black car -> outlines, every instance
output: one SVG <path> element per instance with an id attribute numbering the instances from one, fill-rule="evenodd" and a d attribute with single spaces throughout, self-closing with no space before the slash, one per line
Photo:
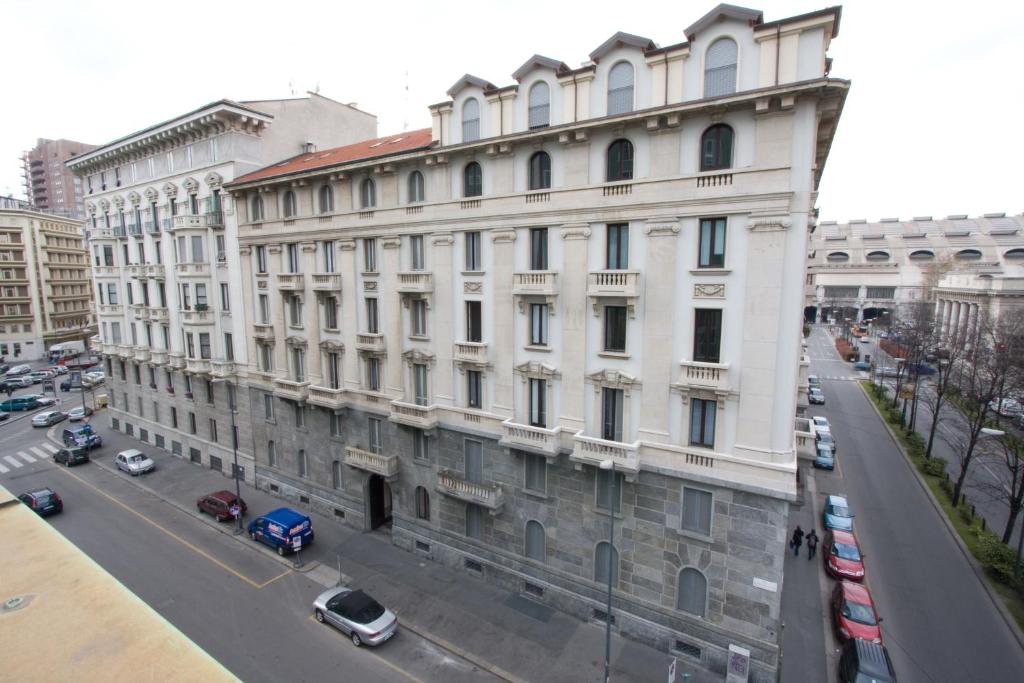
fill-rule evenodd
<path id="1" fill-rule="evenodd" d="M 897 683 L 896 675 L 886 648 L 881 644 L 859 638 L 854 638 L 846 642 L 839 663 L 839 679 L 841 683 L 859 683 L 863 681 L 872 681 L 876 683 Z"/>
<path id="2" fill-rule="evenodd" d="M 89 462 L 88 447 L 82 446 L 67 448 L 61 449 L 53 455 L 54 462 L 58 464 L 63 464 L 68 467 Z"/>
<path id="3" fill-rule="evenodd" d="M 24 493 L 18 496 L 20 500 L 38 514 L 43 517 L 55 514 L 61 513 L 63 509 L 63 502 L 57 493 L 48 487 Z"/>

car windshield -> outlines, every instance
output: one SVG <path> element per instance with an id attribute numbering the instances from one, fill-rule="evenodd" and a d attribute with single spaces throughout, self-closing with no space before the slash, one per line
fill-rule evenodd
<path id="1" fill-rule="evenodd" d="M 870 605 L 850 601 L 844 602 L 842 613 L 844 617 L 865 625 L 875 625 L 877 624 L 874 612 Z"/>
<path id="2" fill-rule="evenodd" d="M 831 449 L 825 446 L 819 446 L 818 451 L 818 456 L 823 458 L 832 459 L 832 454 Z"/>
<path id="3" fill-rule="evenodd" d="M 343 609 L 349 616 L 351 620 L 361 624 L 367 624 L 372 622 L 379 618 L 384 612 L 384 608 L 372 598 L 361 591 L 355 591 L 348 594 L 342 601 Z"/>
<path id="4" fill-rule="evenodd" d="M 132 462 L 141 462 L 145 459 L 144 455 L 139 454 L 131 457 L 130 460 Z"/>
<path id="5" fill-rule="evenodd" d="M 52 497 L 50 493 L 35 493 L 34 496 L 35 500 L 38 505 L 45 505 L 51 502 L 51 497 Z"/>
<path id="6" fill-rule="evenodd" d="M 858 547 L 854 545 L 835 542 L 832 547 L 832 553 L 842 559 L 854 561 L 860 561 L 860 555 Z"/>
<path id="7" fill-rule="evenodd" d="M 821 442 L 829 444 L 833 442 L 832 436 L 828 432 L 818 431 L 818 437 Z"/>
<path id="8" fill-rule="evenodd" d="M 848 508 L 842 505 L 832 504 L 828 510 L 829 514 L 839 517 L 849 517 L 851 516 Z"/>

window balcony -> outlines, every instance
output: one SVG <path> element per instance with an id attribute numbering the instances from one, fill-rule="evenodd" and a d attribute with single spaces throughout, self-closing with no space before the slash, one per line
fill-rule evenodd
<path id="1" fill-rule="evenodd" d="M 160 231 L 158 223 L 152 220 L 144 220 L 144 228 L 147 233 L 153 235 L 159 235 Z"/>
<path id="2" fill-rule="evenodd" d="M 118 304 L 98 304 L 97 309 L 99 315 L 122 316 L 124 312 L 123 306 Z"/>
<path id="3" fill-rule="evenodd" d="M 309 388 L 308 403 L 330 409 L 337 410 L 345 408 L 347 404 L 346 390 L 342 388 L 334 388 L 312 385 Z"/>
<path id="4" fill-rule="evenodd" d="M 726 394 L 730 390 L 728 372 L 730 363 L 711 363 L 691 361 L 681 361 L 681 371 L 678 386 L 685 389 L 705 389 Z"/>
<path id="5" fill-rule="evenodd" d="M 135 346 L 121 343 L 117 345 L 117 355 L 125 359 L 131 359 L 134 354 L 134 347 Z"/>
<path id="6" fill-rule="evenodd" d="M 150 320 L 154 322 L 165 323 L 169 322 L 169 309 L 164 306 L 151 306 L 149 309 Z"/>
<path id="7" fill-rule="evenodd" d="M 166 365 L 168 362 L 168 352 L 165 350 L 151 350 L 150 355 L 150 359 L 149 361 L 151 365 L 160 366 Z"/>
<path id="8" fill-rule="evenodd" d="M 211 365 L 210 374 L 216 378 L 228 378 L 234 376 L 236 372 L 236 365 L 234 361 L 220 360 L 212 360 Z"/>
<path id="9" fill-rule="evenodd" d="M 130 264 L 125 267 L 129 277 L 140 279 L 147 279 L 148 277 L 145 270 L 145 265 L 141 264 Z"/>
<path id="10" fill-rule="evenodd" d="M 551 429 L 516 423 L 513 418 L 502 422 L 502 436 L 498 444 L 504 447 L 527 450 L 545 455 L 549 459 L 557 458 L 561 451 L 561 427 L 556 427 Z"/>
<path id="11" fill-rule="evenodd" d="M 392 422 L 422 429 L 431 429 L 436 427 L 438 421 L 437 414 L 437 407 L 433 405 L 425 406 L 399 401 L 391 401 L 391 413 L 389 418 Z"/>
<path id="12" fill-rule="evenodd" d="M 172 230 L 193 229 L 205 229 L 207 226 L 206 221 L 204 216 L 196 215 L 175 215 L 172 220 Z"/>
<path id="13" fill-rule="evenodd" d="M 640 292 L 640 275 L 638 271 L 615 270 L 589 271 L 588 276 L 587 296 L 592 299 L 592 304 L 595 316 L 600 314 L 600 303 L 602 299 L 607 298 L 625 299 L 628 307 L 630 317 L 635 317 L 635 304 Z"/>
<path id="14" fill-rule="evenodd" d="M 179 314 L 182 324 L 192 326 L 212 326 L 215 321 L 215 315 L 213 311 L 209 310 L 179 310 Z"/>
<path id="15" fill-rule="evenodd" d="M 311 283 L 313 291 L 339 293 L 341 292 L 341 273 L 314 273 L 311 277 Z"/>
<path id="16" fill-rule="evenodd" d="M 432 272 L 420 271 L 409 271 L 407 272 L 399 272 L 397 288 L 400 294 L 425 294 L 433 292 L 433 281 Z"/>
<path id="17" fill-rule="evenodd" d="M 379 353 L 385 352 L 385 342 L 384 335 L 380 333 L 357 333 L 356 346 L 358 350 Z"/>
<path id="18" fill-rule="evenodd" d="M 143 346 L 136 346 L 134 349 L 134 360 L 141 363 L 149 361 L 151 357 L 151 352 L 149 347 Z"/>
<path id="19" fill-rule="evenodd" d="M 131 311 L 137 320 L 144 321 L 150 320 L 150 308 L 142 304 L 134 304 L 129 306 Z"/>
<path id="20" fill-rule="evenodd" d="M 574 436 L 574 449 L 570 456 L 570 460 L 576 463 L 598 467 L 604 460 L 610 460 L 614 463 L 616 470 L 629 475 L 635 475 L 639 470 L 639 442 L 633 444 L 611 441 L 585 436 L 582 431 Z"/>
<path id="21" fill-rule="evenodd" d="M 277 273 L 277 286 L 280 291 L 303 291 L 305 286 L 303 273 Z"/>
<path id="22" fill-rule="evenodd" d="M 454 358 L 455 362 L 460 362 L 476 364 L 486 364 L 488 344 L 480 342 L 454 342 Z"/>
<path id="23" fill-rule="evenodd" d="M 117 345 L 112 343 L 101 342 L 100 347 L 100 351 L 102 355 L 107 356 L 112 356 L 117 354 Z"/>
<path id="24" fill-rule="evenodd" d="M 448 470 L 440 470 L 438 474 L 438 480 L 437 490 L 443 495 L 467 502 L 476 504 L 486 508 L 494 515 L 498 514 L 502 509 L 504 502 L 503 492 L 500 486 L 473 482 L 469 481 L 461 474 Z"/>
<path id="25" fill-rule="evenodd" d="M 222 210 L 212 210 L 206 212 L 204 216 L 206 227 L 217 229 L 224 228 L 225 223 L 224 220 L 224 215 Z"/>
<path id="26" fill-rule="evenodd" d="M 351 447 L 347 447 L 345 457 L 345 465 L 379 475 L 393 482 L 398 476 L 399 461 L 397 455 L 385 455 Z"/>
<path id="27" fill-rule="evenodd" d="M 207 278 L 211 275 L 210 264 L 205 262 L 195 262 L 191 263 L 179 263 L 175 265 L 175 272 L 180 277 L 198 277 Z"/>
<path id="28" fill-rule="evenodd" d="M 211 367 L 211 362 L 209 359 L 195 358 L 186 358 L 186 372 L 198 375 L 206 375 L 210 373 Z"/>
<path id="29" fill-rule="evenodd" d="M 170 368 L 178 370 L 184 369 L 186 365 L 184 355 L 179 352 L 168 352 L 168 364 Z"/>
<path id="30" fill-rule="evenodd" d="M 514 273 L 513 286 L 513 296 L 542 296 L 548 299 L 556 297 L 558 293 L 557 272 L 549 271 L 528 271 Z"/>
<path id="31" fill-rule="evenodd" d="M 281 398 L 298 402 L 305 402 L 308 398 L 310 381 L 296 381 L 278 377 L 274 379 L 274 391 L 275 395 Z"/>
<path id="32" fill-rule="evenodd" d="M 265 341 L 273 341 L 275 338 L 274 326 L 270 324 L 254 323 L 253 326 L 253 335 L 255 339 Z"/>
<path id="33" fill-rule="evenodd" d="M 94 277 L 119 277 L 119 267 L 115 266 L 94 266 L 93 269 Z"/>

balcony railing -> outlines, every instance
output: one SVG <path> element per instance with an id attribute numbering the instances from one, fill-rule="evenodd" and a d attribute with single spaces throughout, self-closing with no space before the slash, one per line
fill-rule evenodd
<path id="1" fill-rule="evenodd" d="M 311 283 L 313 291 L 334 292 L 341 292 L 341 275 L 338 273 L 315 273 L 311 275 Z"/>
<path id="2" fill-rule="evenodd" d="M 186 229 L 195 229 L 193 228 L 203 229 L 207 227 L 206 222 L 203 216 L 195 215 L 177 215 L 173 217 L 173 230 Z"/>
<path id="3" fill-rule="evenodd" d="M 212 210 L 205 213 L 205 221 L 207 227 L 217 229 L 224 227 L 224 215 L 222 210 Z"/>
<path id="4" fill-rule="evenodd" d="M 209 374 L 211 369 L 211 361 L 208 359 L 202 359 L 188 358 L 186 361 L 186 371 L 193 374 Z"/>
<path id="5" fill-rule="evenodd" d="M 222 360 L 212 360 L 210 372 L 213 377 L 220 378 L 227 378 L 233 376 L 236 371 L 236 365 L 234 361 Z"/>
<path id="6" fill-rule="evenodd" d="M 345 462 L 348 466 L 380 475 L 386 479 L 393 480 L 398 476 L 399 461 L 397 455 L 384 455 L 348 446 L 346 450 Z"/>
<path id="7" fill-rule="evenodd" d="M 150 360 L 151 356 L 151 351 L 149 347 L 141 346 L 136 346 L 134 350 L 134 360 L 137 362 L 146 362 Z"/>
<path id="8" fill-rule="evenodd" d="M 464 362 L 481 364 L 487 362 L 487 354 L 488 344 L 480 342 L 460 342 L 454 342 L 454 360 L 457 362 Z"/>
<path id="9" fill-rule="evenodd" d="M 430 429 L 436 426 L 438 421 L 436 405 L 423 406 L 399 401 L 391 401 L 391 408 L 390 421 L 422 429 Z"/>
<path id="10" fill-rule="evenodd" d="M 574 449 L 570 457 L 571 461 L 598 467 L 604 460 L 611 460 L 619 471 L 635 474 L 639 469 L 639 442 L 631 444 L 585 436 L 581 431 L 574 436 Z"/>
<path id="11" fill-rule="evenodd" d="M 513 418 L 502 422 L 502 434 L 500 445 L 511 448 L 524 449 L 542 453 L 549 457 L 555 457 L 560 453 L 561 427 L 551 429 L 515 423 Z"/>
<path id="12" fill-rule="evenodd" d="M 169 322 L 169 309 L 164 306 L 154 306 L 149 308 L 150 320 L 157 322 Z"/>
<path id="13" fill-rule="evenodd" d="M 123 358 L 128 359 L 134 356 L 134 346 L 127 344 L 121 343 L 117 345 L 117 355 Z"/>
<path id="14" fill-rule="evenodd" d="M 588 284 L 587 295 L 593 297 L 617 297 L 636 298 L 639 294 L 639 272 L 622 270 L 603 270 L 601 271 L 591 271 L 588 275 Z"/>
<path id="15" fill-rule="evenodd" d="M 384 335 L 380 333 L 357 333 L 356 347 L 361 350 L 373 352 L 385 352 L 385 342 Z"/>
<path id="16" fill-rule="evenodd" d="M 284 291 L 302 291 L 305 287 L 303 273 L 277 273 L 277 281 L 278 289 Z"/>
<path id="17" fill-rule="evenodd" d="M 117 277 L 119 274 L 119 268 L 115 266 L 93 266 L 94 277 Z"/>
<path id="18" fill-rule="evenodd" d="M 557 282 L 557 272 L 549 271 L 529 271 L 514 273 L 513 288 L 513 295 L 520 296 L 539 296 L 552 297 L 558 295 Z"/>
<path id="19" fill-rule="evenodd" d="M 440 470 L 438 474 L 438 483 L 437 490 L 444 495 L 482 506 L 490 510 L 492 514 L 497 514 L 501 509 L 504 503 L 503 491 L 500 486 L 469 481 L 461 474 L 448 470 Z"/>
<path id="20" fill-rule="evenodd" d="M 129 306 L 136 319 L 142 321 L 146 321 L 150 319 L 150 308 L 142 304 L 134 304 Z"/>
<path id="21" fill-rule="evenodd" d="M 117 355 L 117 344 L 111 343 L 101 342 L 100 347 L 100 351 L 102 355 L 108 356 Z"/>
<path id="22" fill-rule="evenodd" d="M 177 369 L 179 370 L 185 368 L 185 359 L 183 354 L 179 352 L 168 352 L 168 365 L 173 369 Z"/>
<path id="23" fill-rule="evenodd" d="M 132 264 L 127 267 L 127 271 L 130 277 L 136 278 L 141 280 L 145 280 L 151 278 L 164 280 L 164 266 L 161 264 Z"/>
<path id="24" fill-rule="evenodd" d="M 191 263 L 179 263 L 175 265 L 175 272 L 180 277 L 209 277 L 211 272 L 209 263 L 205 262 L 193 262 Z"/>
<path id="25" fill-rule="evenodd" d="M 165 350 L 151 350 L 149 362 L 153 365 L 161 366 L 167 364 L 168 360 L 168 352 Z"/>
<path id="26" fill-rule="evenodd" d="M 408 294 L 416 294 L 429 293 L 433 291 L 433 283 L 432 272 L 420 271 L 398 272 L 398 283 L 397 288 L 399 293 Z"/>
<path id="27" fill-rule="evenodd" d="M 253 326 L 253 333 L 255 338 L 261 340 L 274 340 L 275 336 L 274 328 L 272 324 L 255 323 Z"/>
<path id="28" fill-rule="evenodd" d="M 145 231 L 150 234 L 159 234 L 159 226 L 156 221 L 150 220 L 145 220 L 144 225 Z"/>
<path id="29" fill-rule="evenodd" d="M 728 375 L 729 363 L 711 363 L 691 361 L 681 361 L 681 369 L 680 384 L 687 387 L 706 389 L 717 391 L 729 391 Z"/>
<path id="30" fill-rule="evenodd" d="M 275 388 L 274 393 L 281 398 L 301 402 L 305 402 L 308 397 L 308 390 L 310 383 L 306 381 L 299 382 L 283 378 L 274 378 L 274 384 Z"/>
<path id="31" fill-rule="evenodd" d="M 123 315 L 124 310 L 122 305 L 118 304 L 99 304 L 96 309 L 100 315 Z"/>
<path id="32" fill-rule="evenodd" d="M 308 393 L 308 402 L 313 405 L 316 405 L 330 409 L 341 409 L 347 406 L 346 393 L 345 388 L 332 388 L 314 385 L 310 385 Z"/>
<path id="33" fill-rule="evenodd" d="M 179 314 L 182 324 L 189 325 L 213 325 L 215 321 L 215 316 L 213 311 L 207 310 L 200 311 L 194 310 L 179 310 Z"/>

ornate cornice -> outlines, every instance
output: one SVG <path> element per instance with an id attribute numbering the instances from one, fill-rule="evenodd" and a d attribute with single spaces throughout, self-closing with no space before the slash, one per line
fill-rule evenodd
<path id="1" fill-rule="evenodd" d="M 301 242 L 300 245 L 301 251 L 305 253 L 311 253 L 316 251 L 316 242 Z"/>
<path id="2" fill-rule="evenodd" d="M 552 365 L 538 361 L 529 361 L 515 367 L 515 372 L 520 375 L 524 383 L 528 378 L 547 379 L 557 379 L 561 377 L 560 372 Z"/>
<path id="3" fill-rule="evenodd" d="M 141 202 L 141 197 L 137 192 L 133 190 L 128 193 L 128 201 L 133 205 L 137 205 Z"/>
<path id="4" fill-rule="evenodd" d="M 198 192 L 199 187 L 200 183 L 190 176 L 183 181 L 183 185 L 188 193 L 193 193 Z"/>
<path id="5" fill-rule="evenodd" d="M 653 237 L 674 237 L 680 233 L 680 228 L 677 219 L 671 218 L 652 219 L 648 221 L 644 231 L 646 235 Z"/>
<path id="6" fill-rule="evenodd" d="M 285 341 L 286 344 L 293 347 L 304 348 L 308 346 L 308 340 L 302 337 L 294 336 L 294 335 L 286 338 Z"/>
<path id="7" fill-rule="evenodd" d="M 322 350 L 326 351 L 339 352 L 343 353 L 345 349 L 344 343 L 333 340 L 323 340 L 319 345 Z"/>
<path id="8" fill-rule="evenodd" d="M 282 251 L 283 245 L 279 243 L 273 243 L 267 245 L 267 250 L 269 254 L 280 254 Z"/>
<path id="9" fill-rule="evenodd" d="M 629 396 L 631 390 L 634 386 L 639 387 L 640 383 L 635 376 L 629 374 L 618 370 L 601 370 L 587 375 L 587 381 L 593 384 L 595 391 L 599 392 L 603 388 L 623 389 L 625 396 Z"/>
<path id="10" fill-rule="evenodd" d="M 698 283 L 694 285 L 694 298 L 725 298 L 726 294 L 726 285 L 723 283 Z"/>
<path id="11" fill-rule="evenodd" d="M 464 293 L 471 294 L 478 294 L 482 293 L 483 289 L 483 282 L 479 281 L 464 281 Z"/>
<path id="12" fill-rule="evenodd" d="M 251 245 L 239 245 L 239 254 L 245 256 L 250 255 L 252 249 Z"/>
<path id="13" fill-rule="evenodd" d="M 161 189 L 165 196 L 169 197 L 176 197 L 178 190 L 178 186 L 173 183 L 168 182 L 163 185 Z"/>
<path id="14" fill-rule="evenodd" d="M 421 364 L 433 365 L 436 359 L 433 353 L 419 349 L 412 349 L 405 352 L 402 355 L 408 365 Z"/>
<path id="15" fill-rule="evenodd" d="M 432 244 L 436 246 L 451 246 L 454 242 L 454 238 L 452 233 L 441 233 L 433 235 L 432 239 Z"/>
<path id="16" fill-rule="evenodd" d="M 396 237 L 389 237 L 387 238 L 382 238 L 380 242 L 383 249 L 388 249 L 399 248 L 401 244 L 400 238 Z"/>
<path id="17" fill-rule="evenodd" d="M 212 188 L 216 188 L 222 186 L 223 180 L 222 176 L 218 173 L 214 171 L 210 171 L 204 178 L 204 181 L 206 185 Z"/>
<path id="18" fill-rule="evenodd" d="M 493 243 L 510 243 L 514 242 L 516 238 L 516 234 L 515 230 L 492 230 L 491 235 Z"/>
<path id="19" fill-rule="evenodd" d="M 784 231 L 793 225 L 791 219 L 788 215 L 752 215 L 748 219 L 747 229 L 753 232 L 763 232 Z"/>
<path id="20" fill-rule="evenodd" d="M 579 224 L 567 224 L 563 226 L 560 233 L 563 240 L 587 240 L 591 233 L 591 231 L 588 224 L 581 223 Z"/>
<path id="21" fill-rule="evenodd" d="M 159 200 L 159 191 L 152 187 L 148 187 L 144 192 L 144 195 L 148 201 L 153 202 Z"/>
<path id="22" fill-rule="evenodd" d="M 338 247 L 339 251 L 354 251 L 356 247 L 355 240 L 351 239 L 343 239 L 338 241 Z"/>

